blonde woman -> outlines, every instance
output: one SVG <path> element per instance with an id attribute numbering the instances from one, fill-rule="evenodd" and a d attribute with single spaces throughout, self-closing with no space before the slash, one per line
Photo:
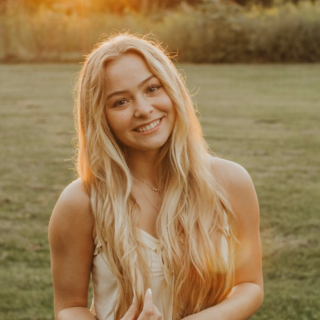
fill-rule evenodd
<path id="1" fill-rule="evenodd" d="M 54 209 L 49 227 L 49 238 L 51 247 L 55 318 L 61 320 L 73 319 L 126 320 L 181 320 L 241 320 L 248 319 L 261 305 L 263 297 L 259 227 L 259 207 L 253 184 L 247 172 L 239 165 L 210 155 L 191 99 L 183 79 L 160 46 L 145 39 L 123 34 L 111 38 L 97 47 L 87 58 L 80 75 L 77 87 L 76 120 L 78 131 L 78 169 L 79 179 L 71 183 L 62 193 Z M 91 308 L 87 309 L 90 274 L 92 277 L 94 297 Z"/>

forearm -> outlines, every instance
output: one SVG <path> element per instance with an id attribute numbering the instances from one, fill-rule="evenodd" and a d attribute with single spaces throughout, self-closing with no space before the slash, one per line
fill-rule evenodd
<path id="1" fill-rule="evenodd" d="M 97 319 L 90 311 L 90 310 L 84 307 L 69 307 L 71 308 L 67 308 L 60 310 L 56 316 L 56 320 L 75 320 L 73 319 L 82 320 L 97 320 Z"/>
<path id="2" fill-rule="evenodd" d="M 185 320 L 246 320 L 258 310 L 262 303 L 263 299 L 263 289 L 259 285 L 252 283 L 243 283 L 234 287 L 228 297 L 220 303 L 213 307 L 204 310 L 196 314 L 186 317 Z"/>

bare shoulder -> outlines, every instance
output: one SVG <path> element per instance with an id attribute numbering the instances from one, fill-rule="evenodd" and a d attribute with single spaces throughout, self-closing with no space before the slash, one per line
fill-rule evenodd
<path id="1" fill-rule="evenodd" d="M 63 309 L 71 307 L 86 307 L 90 274 L 92 264 L 94 248 L 93 232 L 94 220 L 91 212 L 90 199 L 80 179 L 78 179 L 65 188 L 61 194 L 53 210 L 49 225 L 49 237 L 51 257 L 51 265 L 54 293 L 54 297 L 55 311 L 56 315 Z"/>
<path id="2" fill-rule="evenodd" d="M 211 157 L 210 161 L 212 170 L 213 173 L 218 182 L 226 192 L 227 196 L 234 211 L 238 215 L 243 213 L 250 216 L 250 212 L 254 215 L 259 215 L 258 202 L 256 192 L 251 178 L 247 170 L 240 165 L 234 162 L 226 160 L 216 157 Z"/>
<path id="3" fill-rule="evenodd" d="M 72 235 L 73 232 L 81 232 L 85 234 L 93 233 L 92 232 L 94 221 L 93 217 L 91 213 L 90 198 L 85 189 L 80 179 L 77 179 L 66 187 L 61 194 L 53 210 L 49 226 L 49 234 L 56 231 L 57 227 L 59 229 L 59 233 Z"/>
<path id="4" fill-rule="evenodd" d="M 259 299 L 257 304 L 261 304 L 263 293 L 263 285 L 261 259 L 260 230 L 260 221 L 259 206 L 257 197 L 253 183 L 249 174 L 242 166 L 236 163 L 218 158 L 212 157 L 211 162 L 212 172 L 218 181 L 225 190 L 230 204 L 236 217 L 234 221 L 234 232 L 238 241 L 235 246 L 235 285 L 245 283 L 252 283 L 257 284 L 260 288 Z"/>
<path id="5" fill-rule="evenodd" d="M 216 157 L 211 157 L 210 160 L 211 166 L 213 173 L 220 184 L 226 189 L 243 188 L 250 186 L 252 184 L 252 180 L 249 174 L 245 168 L 238 164 L 234 162 L 220 158 Z"/>

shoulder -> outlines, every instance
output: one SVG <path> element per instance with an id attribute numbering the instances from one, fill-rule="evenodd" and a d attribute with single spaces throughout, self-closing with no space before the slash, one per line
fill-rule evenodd
<path id="1" fill-rule="evenodd" d="M 254 216 L 259 214 L 258 203 L 256 192 L 251 178 L 247 170 L 240 165 L 234 162 L 226 160 L 216 157 L 210 157 L 210 163 L 213 175 L 214 175 L 218 183 L 222 188 L 225 192 L 228 199 L 235 213 L 239 216 L 243 213 L 248 216 L 251 212 Z"/>
<path id="2" fill-rule="evenodd" d="M 218 182 L 224 189 L 229 190 L 244 189 L 252 185 L 252 180 L 249 174 L 245 168 L 238 164 L 234 162 L 220 158 L 216 157 L 210 157 L 210 161 L 211 169 L 214 175 Z"/>
<path id="3" fill-rule="evenodd" d="M 227 198 L 232 208 L 235 220 L 232 217 L 232 227 L 236 240 L 234 249 L 235 273 L 234 285 L 250 283 L 256 284 L 260 287 L 259 296 L 259 305 L 261 302 L 263 283 L 262 274 L 261 255 L 260 232 L 260 217 L 258 200 L 252 180 L 248 172 L 239 164 L 219 158 L 211 157 L 210 162 L 214 177 L 224 190 Z"/>
<path id="4" fill-rule="evenodd" d="M 63 203 L 65 205 L 70 206 L 74 208 L 81 208 L 82 206 L 87 207 L 90 205 L 90 198 L 84 187 L 80 178 L 71 183 L 64 189 L 59 198 L 57 204 Z"/>
<path id="5" fill-rule="evenodd" d="M 49 225 L 49 238 L 51 258 L 51 266 L 54 292 L 55 308 L 57 314 L 62 310 L 66 308 L 78 306 L 86 307 L 87 303 L 87 299 L 89 282 L 94 250 L 94 243 L 92 235 L 94 222 L 90 208 L 90 198 L 86 192 L 80 179 L 73 182 L 63 190 L 53 210 Z"/>
<path id="6" fill-rule="evenodd" d="M 63 215 L 65 219 L 72 218 L 79 218 L 81 215 L 83 218 L 87 218 L 91 216 L 90 202 L 90 198 L 85 189 L 81 181 L 81 179 L 77 179 L 70 184 L 64 189 L 59 198 L 54 209 L 53 214 Z"/>
<path id="7" fill-rule="evenodd" d="M 56 229 L 59 229 L 59 233 L 64 233 L 72 235 L 73 232 L 81 232 L 85 234 L 93 233 L 94 220 L 91 211 L 90 198 L 85 189 L 80 179 L 77 179 L 66 187 L 61 194 L 53 210 L 49 225 L 49 233 L 55 233 Z"/>

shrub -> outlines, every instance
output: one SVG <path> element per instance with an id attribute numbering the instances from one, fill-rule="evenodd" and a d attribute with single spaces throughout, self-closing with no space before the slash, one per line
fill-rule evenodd
<path id="1" fill-rule="evenodd" d="M 256 7 L 244 8 L 239 5 L 213 2 L 193 8 L 185 5 L 174 11 L 156 11 L 152 14 L 144 15 L 140 13 L 129 12 L 119 15 L 105 13 L 83 12 L 69 12 L 53 10 L 43 7 L 34 12 L 26 11 L 15 5 L 8 6 L 6 12 L 2 12 L 0 16 L 0 60 L 5 61 L 76 61 L 83 60 L 83 55 L 88 53 L 96 42 L 105 35 L 116 31 L 127 31 L 143 34 L 151 32 L 157 36 L 170 51 L 178 51 L 178 60 L 185 62 L 210 63 L 259 62 L 320 62 L 320 2 L 313 3 L 305 2 L 296 6 L 289 3 L 269 8 Z"/>

